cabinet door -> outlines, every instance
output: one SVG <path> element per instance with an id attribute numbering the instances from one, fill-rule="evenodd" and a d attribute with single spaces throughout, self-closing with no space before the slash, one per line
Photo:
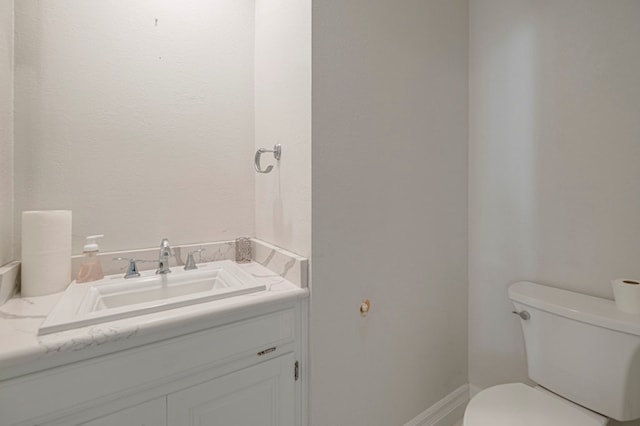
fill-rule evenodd
<path id="1" fill-rule="evenodd" d="M 162 397 L 105 416 L 83 423 L 80 426 L 166 426 L 166 398 Z"/>
<path id="2" fill-rule="evenodd" d="M 295 426 L 294 354 L 290 353 L 184 390 L 168 395 L 168 426 Z"/>

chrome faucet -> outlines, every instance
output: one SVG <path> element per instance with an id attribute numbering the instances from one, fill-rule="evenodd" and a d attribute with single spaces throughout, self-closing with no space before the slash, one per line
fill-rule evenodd
<path id="1" fill-rule="evenodd" d="M 171 272 L 169 265 L 169 260 L 171 255 L 171 251 L 168 239 L 164 238 L 161 243 L 158 262 L 158 269 L 156 270 L 156 274 L 166 274 Z"/>

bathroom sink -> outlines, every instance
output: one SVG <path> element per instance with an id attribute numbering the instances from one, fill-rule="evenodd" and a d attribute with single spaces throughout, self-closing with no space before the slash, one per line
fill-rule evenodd
<path id="1" fill-rule="evenodd" d="M 199 269 L 186 271 L 176 266 L 169 274 L 156 275 L 151 271 L 145 271 L 140 278 L 125 279 L 120 275 L 110 276 L 98 281 L 84 284 L 72 283 L 39 329 L 39 335 L 47 334 L 120 319 L 211 301 L 264 290 L 264 286 L 230 260 L 199 264 Z"/>

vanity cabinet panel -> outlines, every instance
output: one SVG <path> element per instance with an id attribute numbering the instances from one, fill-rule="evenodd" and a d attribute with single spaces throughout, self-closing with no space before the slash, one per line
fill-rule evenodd
<path id="1" fill-rule="evenodd" d="M 297 301 L 274 306 L 217 326 L 121 351 L 10 379 L 0 381 L 0 426 L 165 426 L 212 425 L 247 426 L 260 425 L 285 426 L 304 425 L 305 396 L 303 384 L 304 370 L 296 381 L 298 360 L 304 362 L 303 338 L 305 306 Z"/>
<path id="2" fill-rule="evenodd" d="M 294 370 L 295 358 L 292 352 L 242 370 L 229 374 L 172 394 L 168 395 L 168 426 L 207 426 L 222 425 L 245 426 L 261 425 L 268 426 L 295 426 L 295 406 L 296 402 Z"/>
<path id="3" fill-rule="evenodd" d="M 167 377 L 178 377 L 193 371 L 211 369 L 238 359 L 253 357 L 261 350 L 274 346 L 281 347 L 296 340 L 298 329 L 295 324 L 295 309 L 290 308 L 260 316 L 113 354 L 80 362 L 73 364 L 0 382 L 0 426 L 19 424 L 23 421 L 81 405 L 91 405 L 95 401 L 136 388 L 144 387 L 148 389 L 169 384 L 173 381 Z M 63 382 L 67 391 L 55 392 Z M 25 401 L 38 401 L 34 404 L 26 404 Z"/>
<path id="4" fill-rule="evenodd" d="M 112 414 L 77 425 L 80 426 L 166 426 L 166 397 L 161 397 Z"/>

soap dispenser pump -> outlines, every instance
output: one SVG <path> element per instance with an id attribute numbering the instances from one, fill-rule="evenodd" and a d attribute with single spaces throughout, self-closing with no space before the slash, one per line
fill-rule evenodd
<path id="1" fill-rule="evenodd" d="M 97 255 L 99 252 L 99 248 L 96 242 L 97 239 L 102 237 L 105 235 L 93 235 L 86 237 L 86 243 L 83 249 L 83 254 L 84 256 L 76 280 L 77 283 L 84 283 L 99 280 L 105 278 L 100 260 Z"/>

